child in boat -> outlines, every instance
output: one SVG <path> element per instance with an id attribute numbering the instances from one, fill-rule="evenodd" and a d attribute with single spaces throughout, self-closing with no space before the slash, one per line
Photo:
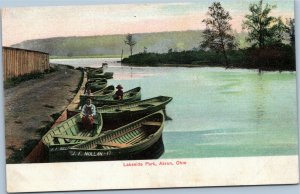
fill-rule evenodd
<path id="1" fill-rule="evenodd" d="M 119 85 L 115 88 L 117 88 L 117 90 L 114 96 L 114 98 L 118 100 L 122 100 L 123 99 L 123 95 L 124 93 L 122 89 L 124 88 L 120 85 Z"/>
<path id="2" fill-rule="evenodd" d="M 91 94 L 91 89 L 87 88 L 84 94 L 86 96 L 93 96 L 92 92 Z"/>
<path id="3" fill-rule="evenodd" d="M 95 105 L 92 104 L 92 100 L 89 98 L 88 98 L 85 105 L 83 106 L 82 111 L 83 112 L 81 112 L 83 116 L 82 117 L 82 121 L 84 129 L 86 129 L 91 130 L 93 126 L 94 120 L 95 115 L 96 117 L 96 109 Z"/>

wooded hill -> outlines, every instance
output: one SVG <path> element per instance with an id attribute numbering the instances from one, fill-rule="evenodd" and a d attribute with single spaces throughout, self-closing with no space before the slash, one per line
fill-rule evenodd
<path id="1" fill-rule="evenodd" d="M 48 53 L 52 56 L 63 56 L 67 57 L 78 56 L 92 56 L 111 55 L 120 57 L 123 48 L 124 56 L 131 54 L 129 48 L 124 42 L 126 34 L 124 35 L 109 35 L 97 36 L 75 37 L 59 37 L 44 39 L 27 40 L 18 44 L 12 45 L 12 47 L 40 51 Z M 148 52 L 163 53 L 167 53 L 170 48 L 174 51 L 192 50 L 198 48 L 202 39 L 202 31 L 179 31 L 177 32 L 169 32 L 149 33 L 133 34 L 134 38 L 137 43 L 133 50 L 133 54 L 144 52 L 144 48 L 146 47 Z M 241 49 L 246 46 L 245 39 L 245 33 L 235 33 Z"/>

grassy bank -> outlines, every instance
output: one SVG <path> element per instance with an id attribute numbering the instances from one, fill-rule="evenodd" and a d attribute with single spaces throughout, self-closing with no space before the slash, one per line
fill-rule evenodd
<path id="1" fill-rule="evenodd" d="M 256 69 L 268 71 L 296 71 L 295 53 L 293 48 L 287 45 L 274 45 L 263 49 L 251 48 L 228 51 L 227 55 L 229 62 L 229 66 L 226 66 L 225 62 L 224 57 L 221 53 L 217 53 L 209 51 L 202 51 L 204 50 L 194 51 L 171 52 L 165 53 L 140 53 L 129 57 L 122 60 L 121 62 L 129 65 L 140 66 L 160 66 L 195 67 L 216 67 L 237 68 Z"/>
<path id="2" fill-rule="evenodd" d="M 57 71 L 57 68 L 55 67 L 50 67 L 50 69 L 43 72 L 35 72 L 26 74 L 16 77 L 11 78 L 5 81 L 4 82 L 4 89 L 7 89 L 15 86 L 21 83 L 22 82 L 34 79 L 38 79 L 42 78 L 47 74 Z"/>

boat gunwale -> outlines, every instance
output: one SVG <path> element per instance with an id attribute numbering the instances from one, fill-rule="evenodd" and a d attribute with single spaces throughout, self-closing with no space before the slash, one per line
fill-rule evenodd
<path id="1" fill-rule="evenodd" d="M 114 130 L 111 130 L 105 134 L 102 135 L 98 137 L 96 137 L 90 140 L 69 148 L 69 151 L 78 152 L 83 151 L 100 152 L 104 152 L 119 151 L 130 150 L 143 144 L 145 144 L 145 141 L 149 142 L 154 138 L 150 139 L 147 139 L 151 136 L 152 137 L 158 137 L 158 139 L 161 135 L 164 127 L 165 121 L 165 117 L 163 111 L 160 110 L 160 111 L 154 113 L 139 119 L 133 122 L 127 124 Z M 85 149 L 79 147 L 86 145 L 87 144 L 94 144 L 93 140 L 94 141 L 96 141 L 101 138 L 104 138 L 112 134 L 125 129 L 133 125 L 141 123 L 141 122 L 150 117 L 155 115 L 158 114 L 162 117 L 162 122 L 160 126 L 155 132 L 156 133 L 151 134 L 141 141 L 136 144 L 127 147 L 115 149 Z M 156 142 L 152 142 L 151 144 L 155 143 Z"/>
<path id="2" fill-rule="evenodd" d="M 164 106 L 174 99 L 172 97 L 164 96 L 158 96 L 156 97 L 155 97 L 143 100 L 142 101 L 126 102 L 124 104 L 110 105 L 105 105 L 101 107 L 97 107 L 97 111 L 101 113 L 102 114 L 118 114 L 130 111 L 131 112 L 135 112 L 144 111 L 149 109 L 154 108 L 161 106 Z M 145 107 L 144 109 L 134 110 L 130 110 L 131 108 L 141 106 L 139 105 L 147 104 L 147 103 L 151 104 L 151 101 L 158 99 L 160 99 L 161 98 L 165 98 L 165 100 L 157 101 L 155 102 L 159 103 L 158 105 L 154 105 L 149 107 Z M 116 109 L 120 109 L 121 111 L 119 112 L 115 112 Z M 129 110 L 123 110 L 121 109 L 126 109 L 128 107 Z"/>
<path id="3" fill-rule="evenodd" d="M 97 100 L 99 104 L 112 103 L 122 104 L 127 102 L 131 102 L 129 101 L 138 97 L 138 100 L 140 100 L 141 92 L 141 87 L 136 87 L 134 88 L 129 90 L 125 92 L 124 91 L 123 97 L 124 99 L 124 96 L 128 95 L 129 93 L 134 92 L 134 95 L 130 96 L 128 96 L 130 97 L 125 99 L 119 100 L 110 99 L 114 96 L 106 96 L 108 97 L 101 99 L 97 99 L 99 100 L 95 99 L 96 100 Z M 117 104 L 112 104 L 115 105 Z"/>

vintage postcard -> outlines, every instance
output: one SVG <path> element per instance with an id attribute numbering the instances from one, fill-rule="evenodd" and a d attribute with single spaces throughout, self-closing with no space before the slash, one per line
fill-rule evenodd
<path id="1" fill-rule="evenodd" d="M 295 45 L 294 1 L 256 0 L 224 0 L 218 1 L 202 0 L 198 2 L 131 4 L 110 4 L 79 6 L 23 7 L 2 9 L 2 64 L 4 84 L 7 192 L 27 192 L 93 190 L 186 187 L 294 184 L 299 183 Z"/>

